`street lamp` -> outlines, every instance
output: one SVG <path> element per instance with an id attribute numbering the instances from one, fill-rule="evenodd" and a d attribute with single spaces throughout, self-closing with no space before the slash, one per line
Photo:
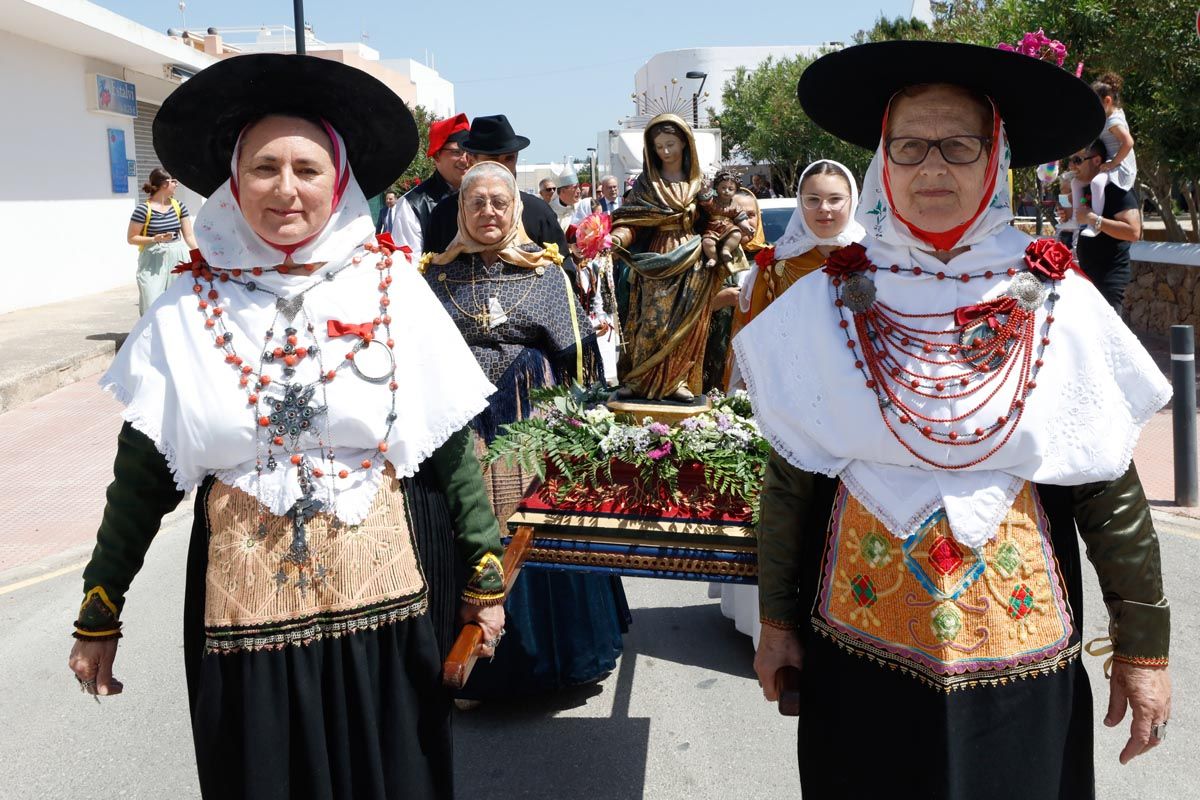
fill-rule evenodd
<path id="1" fill-rule="evenodd" d="M 698 118 L 698 99 L 702 90 L 707 77 L 707 72 L 694 71 L 689 71 L 685 74 L 685 78 L 702 81 L 692 97 L 693 115 L 693 127 L 699 127 Z"/>
<path id="2" fill-rule="evenodd" d="M 597 174 L 597 148 L 588 146 L 587 150 L 590 154 L 590 158 L 591 176 L 590 180 L 592 193 L 593 209 L 598 198 L 599 190 L 599 182 Z"/>

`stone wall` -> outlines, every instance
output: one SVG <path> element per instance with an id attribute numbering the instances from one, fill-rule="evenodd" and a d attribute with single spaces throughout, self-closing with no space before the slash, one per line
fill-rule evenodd
<path id="1" fill-rule="evenodd" d="M 1169 336 L 1171 326 L 1185 324 L 1194 326 L 1198 349 L 1200 349 L 1200 266 L 1166 264 L 1135 261 L 1132 264 L 1133 278 L 1126 292 L 1124 316 L 1132 330 L 1160 336 Z"/>

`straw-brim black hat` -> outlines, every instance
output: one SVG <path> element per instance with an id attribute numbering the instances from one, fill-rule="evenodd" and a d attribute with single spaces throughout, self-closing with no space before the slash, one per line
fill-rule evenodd
<path id="1" fill-rule="evenodd" d="M 1097 96 L 1086 83 L 1057 65 L 1015 52 L 969 44 L 927 41 L 889 41 L 852 46 L 820 57 L 807 68 L 798 82 L 798 96 L 805 113 L 818 125 L 843 140 L 873 150 L 879 145 L 883 115 L 895 93 L 909 86 L 937 83 L 954 84 L 992 98 L 1004 123 L 1011 149 L 1011 167 L 1026 167 L 1058 160 L 1091 143 L 1103 129 L 1105 114 Z"/>
<path id="2" fill-rule="evenodd" d="M 417 151 L 419 139 L 413 116 L 401 98 L 386 85 L 360 69 L 319 57 L 277 54 L 249 54 L 228 58 L 208 67 L 178 87 L 161 106 L 153 125 L 153 145 L 164 167 L 180 182 L 203 196 L 211 195 L 230 175 L 230 160 L 239 134 L 248 123 L 269 114 L 290 114 L 327 120 L 344 139 L 351 168 L 365 195 L 370 197 L 386 189 L 405 171 Z"/>

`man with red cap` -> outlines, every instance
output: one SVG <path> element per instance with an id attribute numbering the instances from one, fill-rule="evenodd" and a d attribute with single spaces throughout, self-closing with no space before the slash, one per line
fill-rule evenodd
<path id="1" fill-rule="evenodd" d="M 405 244 L 412 249 L 414 258 L 419 258 L 423 250 L 424 234 L 434 207 L 444 198 L 457 191 L 463 175 L 469 166 L 466 153 L 461 145 L 468 135 L 470 127 L 467 116 L 460 113 L 451 118 L 435 121 L 430 126 L 427 154 L 435 163 L 434 173 L 405 194 L 394 210 L 395 219 L 392 229 L 393 239 L 399 244 Z"/>

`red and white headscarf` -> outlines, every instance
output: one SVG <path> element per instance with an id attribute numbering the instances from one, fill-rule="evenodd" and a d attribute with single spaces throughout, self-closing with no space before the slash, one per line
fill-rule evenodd
<path id="1" fill-rule="evenodd" d="M 231 177 L 214 192 L 197 215 L 195 229 L 198 246 L 210 266 L 226 268 L 274 267 L 282 263 L 289 254 L 295 264 L 340 263 L 350 253 L 374 235 L 374 225 L 367 200 L 353 175 L 342 136 L 323 119 L 322 125 L 331 142 L 336 173 L 331 215 L 323 229 L 308 239 L 294 245 L 281 245 L 267 241 L 254 232 L 241 212 L 237 165 L 245 130 L 240 134 L 231 159 L 230 169 Z M 273 272 L 265 272 L 259 283 L 285 296 L 306 289 L 309 281 L 281 280 Z M 310 274 L 315 281 L 321 277 L 318 270 Z"/>
<path id="2" fill-rule="evenodd" d="M 985 191 L 978 207 L 969 219 L 949 231 L 939 232 L 926 231 L 902 217 L 896 209 L 892 196 L 889 163 L 884 151 L 888 117 L 888 111 L 884 114 L 880 141 L 864 180 L 860 201 L 855 217 L 872 238 L 893 246 L 912 248 L 929 252 L 950 250 L 974 245 L 984 241 L 1009 224 L 1013 216 L 1009 195 L 1007 179 L 1011 153 L 1002 121 L 993 107 L 992 145 L 988 157 Z"/>

